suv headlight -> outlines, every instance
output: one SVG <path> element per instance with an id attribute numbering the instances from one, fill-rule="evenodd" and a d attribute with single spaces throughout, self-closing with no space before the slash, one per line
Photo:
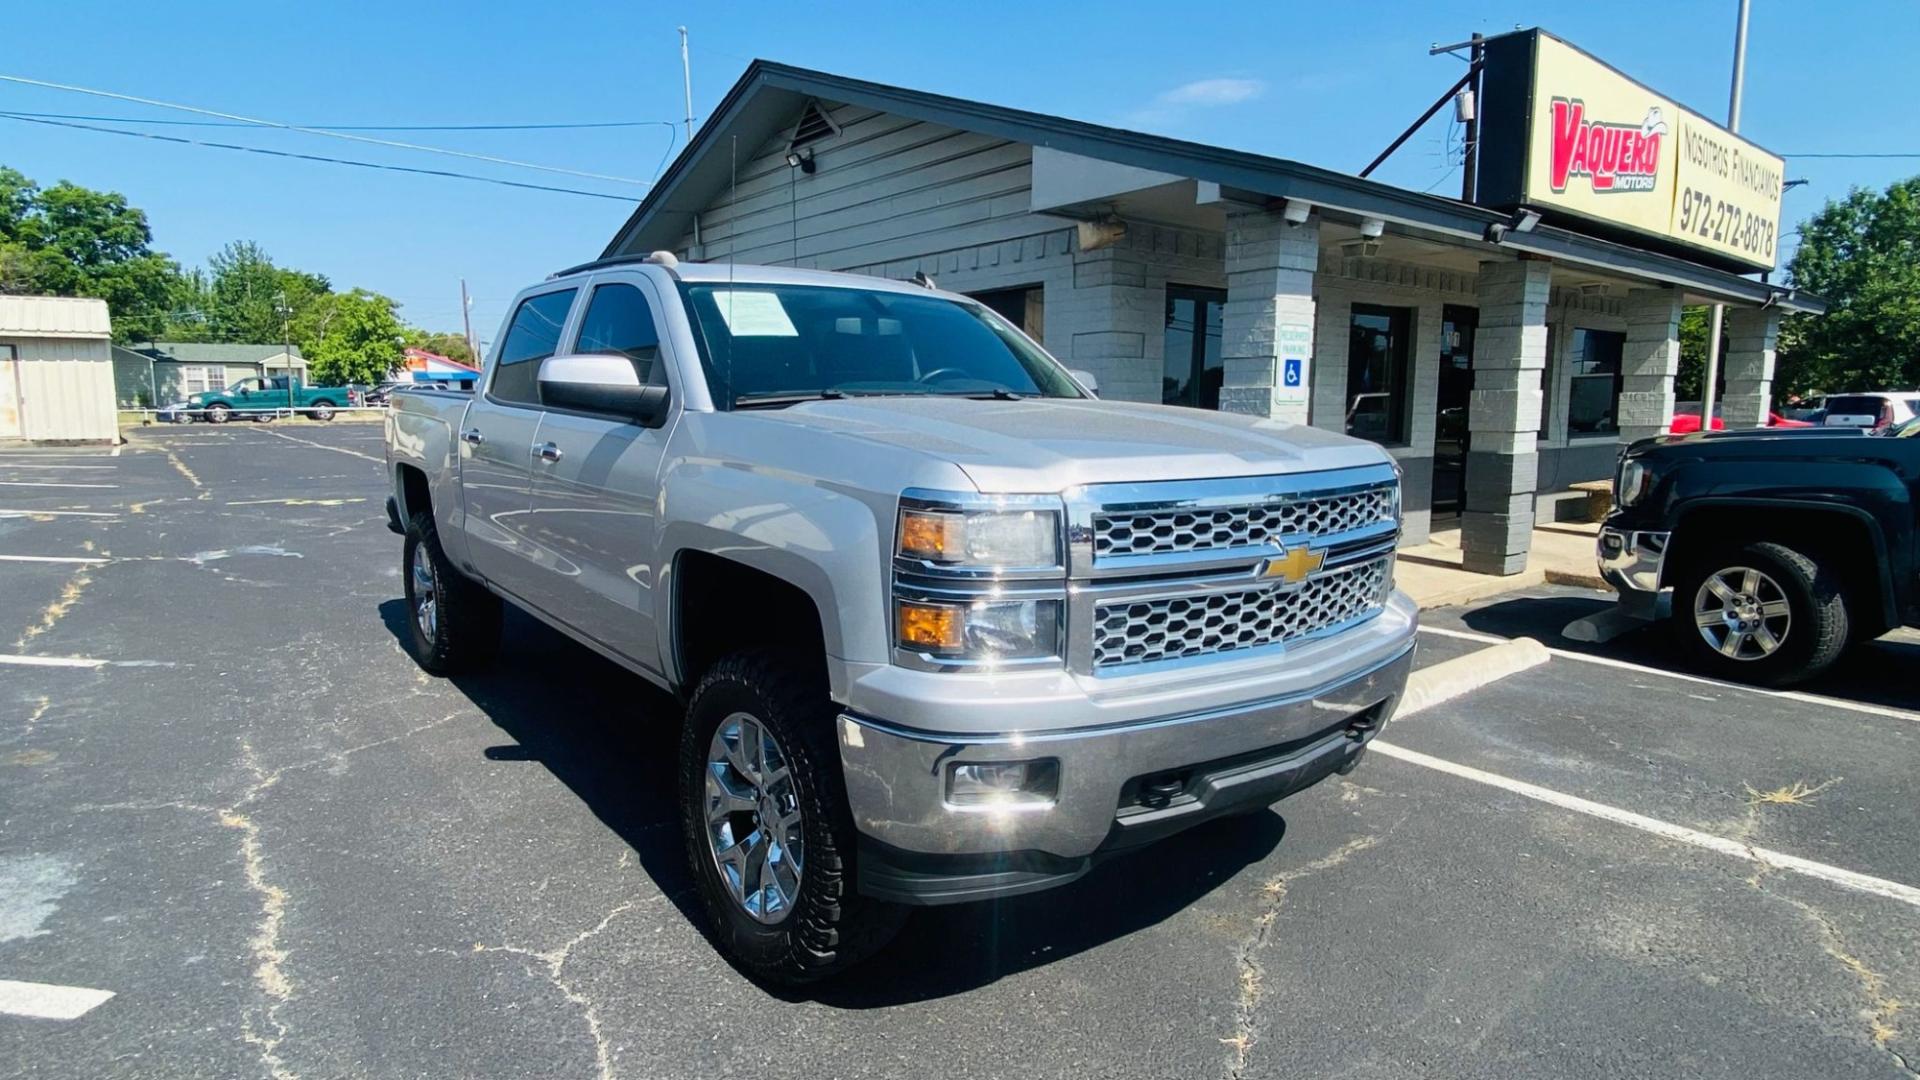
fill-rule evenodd
<path id="1" fill-rule="evenodd" d="M 1623 508 L 1630 507 L 1639 501 L 1646 493 L 1651 485 L 1651 475 L 1637 459 L 1628 458 L 1622 462 L 1616 478 L 1614 497 L 1615 504 Z"/>
<path id="2" fill-rule="evenodd" d="M 900 519 L 898 553 L 903 557 L 943 566 L 986 568 L 1020 568 L 1047 567 L 1059 565 L 1059 513 L 1049 510 L 1023 509 L 959 510 L 902 507 Z"/>

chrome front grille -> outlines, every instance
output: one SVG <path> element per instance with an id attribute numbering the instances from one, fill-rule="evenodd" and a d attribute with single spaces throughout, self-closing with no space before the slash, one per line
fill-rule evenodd
<path id="1" fill-rule="evenodd" d="M 1093 555 L 1096 560 L 1121 556 L 1160 555 L 1256 546 L 1301 537 L 1323 537 L 1393 520 L 1393 486 L 1387 485 L 1359 492 L 1291 497 L 1281 501 L 1214 508 L 1175 508 L 1095 513 L 1092 522 Z"/>
<path id="2" fill-rule="evenodd" d="M 1390 578 L 1391 554 L 1322 572 L 1291 591 L 1268 586 L 1148 599 L 1120 600 L 1095 606 L 1092 621 L 1092 660 L 1095 670 L 1187 658 L 1280 644 L 1376 615 L 1386 602 Z"/>

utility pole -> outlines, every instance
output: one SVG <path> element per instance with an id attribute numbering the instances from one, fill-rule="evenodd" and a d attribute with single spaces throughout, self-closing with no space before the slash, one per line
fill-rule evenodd
<path id="1" fill-rule="evenodd" d="M 470 359 L 476 367 L 479 366 L 480 356 L 473 336 L 470 311 L 471 307 L 471 300 L 469 296 L 466 281 L 462 277 L 460 284 L 465 338 L 470 350 Z"/>
<path id="2" fill-rule="evenodd" d="M 1702 431 L 1711 432 L 1718 380 L 1724 315 L 1724 306 L 1716 303 L 1711 310 L 1707 362 L 1702 395 Z M 1728 129 L 1736 134 L 1740 127 L 1750 0 L 1739 0 L 1728 117 Z"/>
<path id="3" fill-rule="evenodd" d="M 290 328 L 290 304 L 283 289 L 278 294 L 278 307 L 283 323 L 283 358 L 287 374 L 287 406 L 290 420 L 295 414 L 294 368 L 291 353 Z"/>
<path id="4" fill-rule="evenodd" d="M 1469 86 L 1473 94 L 1472 110 L 1464 122 L 1463 142 L 1462 201 L 1470 203 L 1474 201 L 1477 187 L 1477 155 L 1479 136 L 1480 81 L 1478 76 L 1484 61 L 1484 34 L 1476 32 L 1471 35 L 1470 70 L 1473 78 Z"/>

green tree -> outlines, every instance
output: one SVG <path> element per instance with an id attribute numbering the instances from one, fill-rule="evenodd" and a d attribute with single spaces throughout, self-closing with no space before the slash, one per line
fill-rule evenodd
<path id="1" fill-rule="evenodd" d="M 204 318 L 211 341 L 265 343 L 280 341 L 291 331 L 293 340 L 304 345 L 316 338 L 320 302 L 332 293 L 331 283 L 324 276 L 279 267 L 257 242 L 232 240 L 210 258 L 204 298 Z"/>
<path id="2" fill-rule="evenodd" d="M 316 336 L 303 349 L 317 385 L 370 384 L 386 379 L 400 364 L 404 328 L 397 316 L 392 299 L 358 288 L 349 293 L 327 295 L 317 307 Z"/>
<path id="3" fill-rule="evenodd" d="M 1837 392 L 1920 385 L 1920 176 L 1892 183 L 1883 193 L 1854 189 L 1844 200 L 1830 201 L 1800 228 L 1800 244 L 1789 264 L 1788 279 L 1796 288 L 1823 298 L 1829 306 L 1825 315 L 1790 317 L 1782 327 L 1776 393 Z"/>
<path id="4" fill-rule="evenodd" d="M 0 291 L 50 295 L 97 297 L 107 301 L 118 340 L 151 338 L 167 324 L 180 276 L 178 265 L 151 249 L 151 232 L 146 216 L 117 193 L 98 191 L 63 181 L 43 189 L 15 169 L 0 167 Z"/>
<path id="5" fill-rule="evenodd" d="M 465 337 L 459 333 L 429 331 L 415 327 L 409 327 L 405 332 L 405 346 L 420 349 L 467 364 L 473 364 L 472 352 Z"/>

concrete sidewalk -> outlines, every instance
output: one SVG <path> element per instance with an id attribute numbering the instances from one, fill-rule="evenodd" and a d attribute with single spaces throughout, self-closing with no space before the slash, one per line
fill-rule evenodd
<path id="1" fill-rule="evenodd" d="M 1464 571 L 1458 529 L 1434 531 L 1428 543 L 1400 550 L 1396 561 L 1395 582 L 1424 608 L 1470 603 L 1506 592 L 1547 583 L 1607 589 L 1595 566 L 1594 552 L 1599 525 L 1591 523 L 1553 523 L 1535 527 L 1527 569 L 1518 575 L 1496 576 Z"/>

